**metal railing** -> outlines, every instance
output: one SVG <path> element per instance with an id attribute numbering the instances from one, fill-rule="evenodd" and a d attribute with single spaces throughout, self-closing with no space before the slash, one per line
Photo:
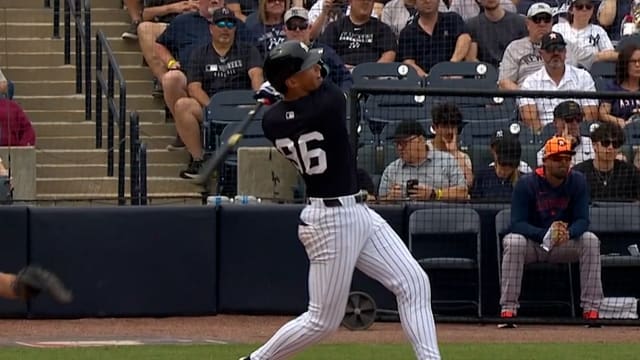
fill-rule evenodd
<path id="1" fill-rule="evenodd" d="M 75 23 L 75 55 L 76 85 L 76 93 L 80 95 L 83 91 L 82 83 L 83 79 L 83 52 L 84 54 L 84 83 L 85 105 L 85 120 L 91 120 L 91 95 L 92 91 L 91 78 L 91 5 L 90 0 L 64 0 L 64 64 L 71 64 L 71 16 L 73 16 Z M 60 39 L 60 0 L 53 0 L 53 38 Z M 49 7 L 51 0 L 45 0 L 45 7 Z"/>
<path id="2" fill-rule="evenodd" d="M 114 168 L 114 123 L 117 117 L 118 127 L 118 150 L 119 154 L 118 165 L 118 205 L 124 205 L 126 201 L 125 196 L 125 158 L 126 144 L 125 140 L 126 134 L 126 82 L 121 72 L 117 61 L 113 51 L 105 35 L 102 30 L 98 30 L 96 34 L 96 97 L 95 101 L 96 105 L 96 148 L 102 148 L 102 102 L 103 93 L 106 92 L 107 114 L 107 176 L 113 176 Z M 107 79 L 105 80 L 102 63 L 103 55 L 103 48 L 106 54 L 108 62 Z M 114 93 L 116 78 L 119 86 L 119 104 L 116 105 Z"/>
<path id="3" fill-rule="evenodd" d="M 130 183 L 131 205 L 146 205 L 147 203 L 146 185 L 147 181 L 146 164 L 146 145 L 141 142 L 139 136 L 139 117 L 137 112 L 135 111 L 130 113 L 130 169 Z"/>

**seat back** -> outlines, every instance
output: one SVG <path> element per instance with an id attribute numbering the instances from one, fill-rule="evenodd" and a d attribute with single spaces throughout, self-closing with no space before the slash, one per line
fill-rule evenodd
<path id="1" fill-rule="evenodd" d="M 494 135 L 499 129 L 508 132 L 510 128 L 515 122 L 511 119 L 497 119 L 499 120 L 481 121 L 468 121 L 462 130 L 460 138 L 462 148 L 468 148 L 472 146 L 489 146 Z"/>
<path id="2" fill-rule="evenodd" d="M 419 77 L 416 71 L 413 67 L 398 62 L 386 63 L 369 62 L 357 65 L 352 72 L 352 76 L 354 81 L 354 85 L 361 86 L 372 86 L 389 85 L 395 87 L 417 87 L 422 86 L 422 78 Z"/>
<path id="3" fill-rule="evenodd" d="M 480 224 L 479 214 L 474 209 L 463 207 L 444 207 L 416 210 L 409 216 L 409 251 L 420 251 L 420 245 L 416 243 L 418 239 L 422 242 L 430 242 L 429 251 L 424 253 L 432 257 L 450 257 L 479 258 L 480 254 L 479 244 Z M 454 239 L 462 240 L 465 235 L 468 240 L 469 235 L 474 235 L 476 240 L 470 245 L 464 245 L 464 241 L 455 243 Z"/>
<path id="4" fill-rule="evenodd" d="M 625 125 L 624 130 L 626 134 L 626 144 L 634 147 L 640 145 L 640 120 L 635 120 L 637 121 L 632 121 Z"/>
<path id="5" fill-rule="evenodd" d="M 629 255 L 627 248 L 629 245 L 636 244 L 640 245 L 640 206 L 636 203 L 630 203 L 626 205 L 619 204 L 616 206 L 599 206 L 590 208 L 590 223 L 589 230 L 596 234 L 600 238 L 602 254 L 609 254 L 614 253 L 624 255 Z"/>
<path id="6" fill-rule="evenodd" d="M 428 102 L 425 96 L 401 95 L 386 94 L 371 96 L 366 100 L 364 114 L 364 120 L 378 142 L 383 139 L 391 136 L 390 129 L 385 129 L 389 123 L 399 123 L 406 120 L 415 120 L 424 123 L 430 121 L 431 115 L 430 102 Z M 386 131 L 386 135 L 382 134 Z"/>
<path id="7" fill-rule="evenodd" d="M 589 74 L 590 73 L 596 85 L 596 89 L 601 91 L 606 89 L 607 82 L 615 79 L 615 70 L 616 62 L 610 62 L 608 61 L 604 62 L 600 61 L 598 62 L 594 62 L 589 70 Z"/>
<path id="8" fill-rule="evenodd" d="M 496 68 L 491 64 L 480 62 L 440 62 L 433 66 L 429 71 L 429 75 L 425 84 L 426 87 L 441 88 L 478 89 L 497 89 L 498 75 Z"/>

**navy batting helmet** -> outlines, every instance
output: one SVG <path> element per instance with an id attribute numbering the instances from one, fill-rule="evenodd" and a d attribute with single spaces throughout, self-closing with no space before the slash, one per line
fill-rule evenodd
<path id="1" fill-rule="evenodd" d="M 287 92 L 286 80 L 293 75 L 301 71 L 308 69 L 316 64 L 321 64 L 322 49 L 311 49 L 305 44 L 296 40 L 289 40 L 278 45 L 270 51 L 265 60 L 263 68 L 265 77 L 275 89 L 282 93 Z"/>

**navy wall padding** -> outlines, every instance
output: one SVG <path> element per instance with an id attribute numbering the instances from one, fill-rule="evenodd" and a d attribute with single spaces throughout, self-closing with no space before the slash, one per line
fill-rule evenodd
<path id="1" fill-rule="evenodd" d="M 0 272 L 16 273 L 27 264 L 28 230 L 28 212 L 26 207 L 18 206 L 0 206 L 0 227 L 2 246 L 0 253 Z M 20 301 L 0 299 L 0 317 L 20 317 L 26 315 L 27 309 L 26 303 Z"/>
<path id="2" fill-rule="evenodd" d="M 303 206 L 299 205 L 226 205 L 219 208 L 220 231 L 219 236 L 219 251 L 218 308 L 221 313 L 294 314 L 300 314 L 306 310 L 308 299 L 307 279 L 308 271 L 308 260 L 304 248 L 298 239 L 297 233 L 299 216 Z"/>
<path id="3" fill-rule="evenodd" d="M 31 303 L 30 314 L 35 317 L 130 316 L 157 316 L 216 314 L 216 208 L 203 206 L 195 207 L 148 207 L 61 208 L 30 208 L 31 261 L 52 269 L 73 289 L 75 296 L 73 304 L 59 305 L 43 295 Z"/>

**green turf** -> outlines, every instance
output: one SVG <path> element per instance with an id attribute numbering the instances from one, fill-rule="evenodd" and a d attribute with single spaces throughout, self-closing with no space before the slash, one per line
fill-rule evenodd
<path id="1" fill-rule="evenodd" d="M 228 359 L 235 360 L 240 356 L 248 354 L 254 347 L 250 345 L 174 345 L 176 346 L 165 345 L 161 346 L 140 346 L 89 348 L 41 349 L 13 347 L 0 348 L 0 359 L 41 360 L 77 360 L 81 359 L 104 360 L 131 360 L 135 359 L 154 360 L 169 360 L 182 359 L 197 360 Z M 640 344 L 609 344 L 443 344 L 441 348 L 443 359 L 514 360 L 560 359 L 565 360 L 634 359 L 640 358 Z M 296 357 L 297 360 L 322 360 L 351 359 L 382 360 L 415 359 L 409 345 L 386 345 L 342 344 L 340 345 L 322 345 L 313 347 Z"/>

